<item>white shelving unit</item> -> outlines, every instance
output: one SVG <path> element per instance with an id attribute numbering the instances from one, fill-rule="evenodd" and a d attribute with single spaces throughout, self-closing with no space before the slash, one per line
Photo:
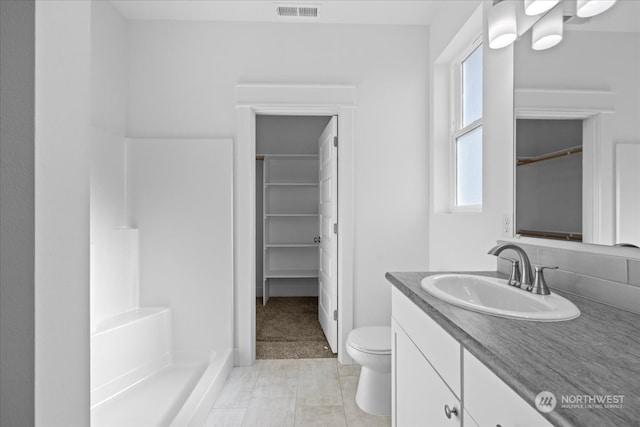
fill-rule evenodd
<path id="1" fill-rule="evenodd" d="M 318 195 L 318 155 L 273 155 L 265 154 L 263 174 L 264 181 L 263 198 L 263 247 L 264 251 L 263 266 L 263 304 L 266 304 L 270 296 L 270 287 L 274 279 L 282 280 L 299 279 L 313 279 L 318 277 L 318 244 L 315 240 L 319 234 Z"/>

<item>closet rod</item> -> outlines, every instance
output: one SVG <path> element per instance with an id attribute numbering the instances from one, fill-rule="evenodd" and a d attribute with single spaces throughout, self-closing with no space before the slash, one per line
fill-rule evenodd
<path id="1" fill-rule="evenodd" d="M 256 156 L 256 161 L 264 161 L 265 157 L 266 156 Z"/>
<path id="2" fill-rule="evenodd" d="M 525 237 L 536 237 L 552 239 L 561 240 L 566 240 L 571 241 L 582 242 L 582 233 L 562 232 L 545 231 L 531 230 L 517 230 L 516 234 Z"/>
<path id="3" fill-rule="evenodd" d="M 543 161 L 557 158 L 571 155 L 584 152 L 582 146 L 577 146 L 562 150 L 538 156 L 529 158 L 523 158 L 517 159 L 517 166 L 520 166 L 539 162 Z"/>

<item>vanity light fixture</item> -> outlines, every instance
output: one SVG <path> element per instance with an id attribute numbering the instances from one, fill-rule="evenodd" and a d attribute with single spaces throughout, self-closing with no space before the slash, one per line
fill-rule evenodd
<path id="1" fill-rule="evenodd" d="M 525 8 L 525 13 L 530 16 L 539 15 L 550 10 L 561 1 L 559 0 L 524 0 Z"/>
<path id="2" fill-rule="evenodd" d="M 577 0 L 577 16 L 583 18 L 588 18 L 599 14 L 607 10 L 615 4 L 617 0 Z"/>
<path id="3" fill-rule="evenodd" d="M 516 40 L 518 35 L 517 30 L 516 11 L 514 1 L 502 0 L 491 7 L 488 12 L 488 36 L 490 49 L 499 49 L 508 46 Z"/>
<path id="4" fill-rule="evenodd" d="M 493 0 L 493 4 L 488 13 L 487 19 L 489 47 L 493 49 L 500 49 L 513 43 L 519 36 L 517 25 L 517 14 L 522 12 L 516 10 L 516 1 L 523 1 L 525 15 L 538 17 L 532 28 L 532 49 L 537 50 L 548 49 L 558 44 L 563 39 L 563 25 L 564 21 L 563 10 L 563 3 L 559 0 Z M 617 0 L 564 0 L 568 1 L 576 1 L 576 15 L 581 18 L 590 18 L 607 10 L 613 6 Z"/>
<path id="5" fill-rule="evenodd" d="M 562 7 L 555 7 L 534 24 L 532 31 L 532 49 L 537 50 L 543 50 L 548 49 L 560 43 L 563 37 L 563 12 Z"/>

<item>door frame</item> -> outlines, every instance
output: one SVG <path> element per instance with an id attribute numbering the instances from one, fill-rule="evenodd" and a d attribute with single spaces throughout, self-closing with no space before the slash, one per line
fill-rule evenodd
<path id="1" fill-rule="evenodd" d="M 583 241 L 611 245 L 615 244 L 615 210 L 614 155 L 613 122 L 615 110 L 615 93 L 610 91 L 553 89 L 514 89 L 515 112 L 514 117 L 514 145 L 515 143 L 515 125 L 517 119 L 579 119 L 583 121 Z M 513 186 L 513 212 L 515 217 L 515 185 Z M 513 172 L 514 183 L 516 171 L 514 161 Z"/>
<path id="2" fill-rule="evenodd" d="M 236 86 L 237 140 L 234 146 L 234 350 L 235 366 L 249 366 L 255 361 L 256 245 L 255 161 L 256 151 L 256 115 L 338 116 L 338 177 L 338 356 L 338 360 L 345 365 L 353 363 L 345 348 L 347 335 L 353 329 L 354 229 L 354 161 L 356 90 L 355 86 L 324 85 L 240 84 Z"/>

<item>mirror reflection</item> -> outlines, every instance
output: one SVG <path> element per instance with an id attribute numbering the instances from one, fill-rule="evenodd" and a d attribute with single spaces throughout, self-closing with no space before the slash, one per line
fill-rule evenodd
<path id="1" fill-rule="evenodd" d="M 515 68 L 515 100 L 516 134 L 515 161 L 516 193 L 515 232 L 523 236 L 558 239 L 609 245 L 640 245 L 640 23 L 640 2 L 622 1 L 605 13 L 589 20 L 576 17 L 565 11 L 563 40 L 553 48 L 539 51 L 532 49 L 531 32 L 523 35 L 514 46 Z"/>

